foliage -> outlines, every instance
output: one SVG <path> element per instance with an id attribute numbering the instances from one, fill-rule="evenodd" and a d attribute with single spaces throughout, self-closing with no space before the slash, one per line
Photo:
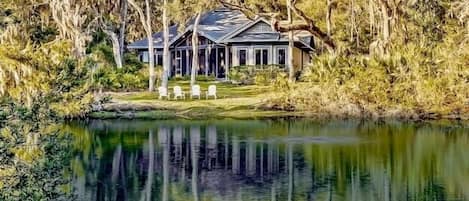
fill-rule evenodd
<path id="1" fill-rule="evenodd" d="M 245 85 L 253 84 L 262 85 L 268 85 L 274 81 L 280 73 L 285 72 L 285 69 L 280 66 L 276 65 L 267 65 L 265 66 L 239 66 L 230 68 L 229 77 L 231 81 Z"/>
<path id="2" fill-rule="evenodd" d="M 212 75 L 207 75 L 209 76 L 203 75 L 198 75 L 196 78 L 197 81 L 202 82 L 206 82 L 215 81 L 216 79 L 216 77 Z M 190 81 L 191 78 L 190 75 L 185 75 L 187 76 L 175 76 L 170 79 L 173 81 Z"/>
<path id="3" fill-rule="evenodd" d="M 133 55 L 126 55 L 126 60 L 125 64 L 122 69 L 117 69 L 112 66 L 99 66 L 93 74 L 93 88 L 101 91 L 104 90 L 119 91 L 142 90 L 148 87 L 148 78 L 149 80 L 148 68 L 138 61 L 137 61 Z M 161 67 L 157 67 L 157 74 L 161 74 Z"/>
<path id="4" fill-rule="evenodd" d="M 346 57 L 325 55 L 316 59 L 315 63 L 308 68 L 302 78 L 305 83 L 299 83 L 291 89 L 287 89 L 280 95 L 275 93 L 266 104 L 270 107 L 281 109 L 292 109 L 302 111 L 309 111 L 335 115 L 370 116 L 397 116 L 454 115 L 467 113 L 469 101 L 469 77 L 468 64 L 469 52 L 465 50 L 459 53 L 458 57 L 448 55 L 446 43 L 431 52 L 425 48 L 413 45 L 407 45 L 393 51 L 388 58 L 369 57 L 363 56 Z M 457 50 L 449 54 L 458 54 Z"/>
<path id="5" fill-rule="evenodd" d="M 48 124 L 51 126 L 43 127 L 36 123 L 16 123 L 10 122 L 4 128 L 0 129 L 0 168 L 0 200 L 65 200 L 69 200 L 71 197 L 69 190 L 71 178 L 66 176 L 65 172 L 70 172 L 67 167 L 71 152 L 68 134 L 60 133 L 56 125 L 44 122 L 43 126 Z"/>
<path id="6" fill-rule="evenodd" d="M 2 108 L 10 111 L 10 115 L 24 119 L 44 118 L 45 117 L 58 115 L 58 117 L 74 117 L 75 114 L 83 114 L 82 105 L 88 105 L 92 103 L 93 99 L 89 94 L 89 70 L 79 61 L 70 57 L 71 56 L 62 50 L 71 47 L 65 42 L 54 42 L 37 47 L 27 44 L 23 46 L 14 43 L 6 44 L 0 46 L 0 93 L 7 98 L 9 104 L 9 108 Z"/>

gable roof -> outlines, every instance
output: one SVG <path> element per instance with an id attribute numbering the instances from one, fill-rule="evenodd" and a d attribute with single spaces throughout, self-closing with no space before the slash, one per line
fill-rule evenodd
<path id="1" fill-rule="evenodd" d="M 245 42 L 283 42 L 288 41 L 284 34 L 279 33 L 271 29 L 266 31 L 260 31 L 249 33 L 249 30 L 262 23 L 267 24 L 270 28 L 270 23 L 263 18 L 258 18 L 254 21 L 247 18 L 242 12 L 225 8 L 221 8 L 202 14 L 198 27 L 198 34 L 207 38 L 216 43 Z M 194 18 L 186 25 L 187 27 L 182 33 L 178 33 L 178 25 L 172 26 L 170 28 L 170 46 L 179 39 L 193 30 Z M 148 48 L 148 39 L 143 39 L 126 46 L 130 49 L 139 49 Z M 163 48 L 163 33 L 160 32 L 153 35 L 153 37 L 155 48 Z M 307 41 L 309 39 L 304 39 L 305 41 L 300 37 L 296 37 L 296 42 L 300 42 L 307 48 L 313 49 Z"/>
<path id="2" fill-rule="evenodd" d="M 235 11 L 227 9 L 216 9 L 218 10 L 211 11 L 207 13 L 202 17 L 198 27 L 199 32 L 203 33 L 205 35 L 209 36 L 208 39 L 212 38 L 216 43 L 225 36 L 230 33 L 239 29 L 251 21 L 243 14 L 239 11 Z M 190 30 L 194 29 L 192 23 L 191 24 Z"/>

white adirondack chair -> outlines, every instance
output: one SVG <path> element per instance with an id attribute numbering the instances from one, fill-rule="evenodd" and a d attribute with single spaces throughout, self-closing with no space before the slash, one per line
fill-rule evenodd
<path id="1" fill-rule="evenodd" d="M 214 99 L 217 99 L 217 92 L 216 85 L 211 85 L 208 87 L 208 91 L 206 93 L 206 99 L 209 99 L 210 96 L 214 97 Z"/>
<path id="2" fill-rule="evenodd" d="M 167 89 L 163 87 L 159 87 L 158 90 L 159 95 L 159 99 L 163 99 L 161 98 L 166 97 L 166 99 L 169 99 L 169 94 Z"/>
<path id="3" fill-rule="evenodd" d="M 201 99 L 201 94 L 200 85 L 195 85 L 191 87 L 191 95 L 190 93 L 191 99 L 195 97 L 199 97 L 197 98 Z"/>
<path id="4" fill-rule="evenodd" d="M 180 86 L 176 86 L 173 88 L 174 92 L 174 99 L 176 100 L 180 98 L 185 100 L 185 94 L 183 90 L 182 92 L 182 88 Z"/>

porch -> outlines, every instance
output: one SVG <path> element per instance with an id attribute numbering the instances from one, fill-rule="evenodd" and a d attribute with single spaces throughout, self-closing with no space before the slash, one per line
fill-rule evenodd
<path id="1" fill-rule="evenodd" d="M 219 79 L 228 79 L 229 68 L 231 65 L 230 47 L 224 45 L 214 44 L 208 45 L 200 45 L 198 54 L 199 62 L 199 66 L 197 70 L 197 75 L 212 76 Z M 171 49 L 171 64 L 170 75 L 173 77 L 177 77 L 190 76 L 191 73 L 193 54 L 192 46 L 179 46 Z M 162 52 L 156 52 L 158 60 L 156 64 L 162 64 Z"/>

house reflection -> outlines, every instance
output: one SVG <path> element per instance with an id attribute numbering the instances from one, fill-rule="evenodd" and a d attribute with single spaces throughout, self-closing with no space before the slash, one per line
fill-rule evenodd
<path id="1" fill-rule="evenodd" d="M 201 127 L 196 125 L 188 128 L 179 126 L 173 127 L 162 126 L 157 129 L 151 129 L 148 133 L 147 142 L 135 150 L 124 150 L 121 143 L 115 146 L 111 161 L 101 160 L 93 174 L 98 177 L 95 184 L 90 184 L 91 180 L 85 182 L 79 179 L 75 180 L 75 187 L 89 190 L 88 195 L 99 195 L 95 197 L 85 197 L 86 193 L 80 193 L 79 197 L 83 200 L 171 200 L 171 189 L 176 185 L 182 185 L 188 195 L 191 200 L 200 200 L 200 192 L 205 191 L 216 192 L 223 196 L 231 196 L 232 191 L 240 192 L 247 186 L 254 186 L 264 183 L 272 187 L 272 199 L 276 198 L 276 184 L 272 182 L 272 178 L 277 175 L 283 174 L 288 162 L 284 157 L 280 157 L 279 150 L 280 144 L 272 142 L 266 142 L 250 138 L 243 140 L 236 135 L 232 135 L 225 131 L 219 130 L 214 126 Z M 103 171 L 107 169 L 110 165 L 111 172 Z M 101 170 L 100 175 L 96 175 L 98 170 Z"/>
<path id="2" fill-rule="evenodd" d="M 256 133 L 270 133 L 280 130 L 277 134 L 257 135 L 249 131 L 254 127 L 242 130 L 237 130 L 222 124 L 183 124 L 170 122 L 139 130 L 124 127 L 135 124 L 122 125 L 112 133 L 105 126 L 97 128 L 94 134 L 86 137 L 92 141 L 91 146 L 81 147 L 72 160 L 73 170 L 73 190 L 78 200 L 94 201 L 153 200 L 222 200 L 226 201 L 237 200 L 420 200 L 421 197 L 432 198 L 426 200 L 444 200 L 451 195 L 456 201 L 469 197 L 468 191 L 463 189 L 468 183 L 464 180 L 468 164 L 463 163 L 459 166 L 444 166 L 447 160 L 460 161 L 467 156 L 469 138 L 465 135 L 441 135 L 448 130 L 433 129 L 433 133 L 428 133 L 429 128 L 395 128 L 395 132 L 384 133 L 389 131 L 390 127 L 354 124 L 336 125 L 313 128 L 297 126 L 295 135 L 288 135 L 296 126 L 284 125 L 290 129 L 283 130 L 282 126 L 272 128 L 267 132 L 263 126 Z M 330 129 L 336 129 L 336 133 L 353 133 L 346 136 L 341 135 L 333 136 Z M 358 143 L 350 136 L 359 136 L 364 138 L 363 143 Z M 422 135 L 418 131 L 425 134 L 425 138 L 417 138 Z M 296 134 L 304 130 L 304 135 Z"/>

